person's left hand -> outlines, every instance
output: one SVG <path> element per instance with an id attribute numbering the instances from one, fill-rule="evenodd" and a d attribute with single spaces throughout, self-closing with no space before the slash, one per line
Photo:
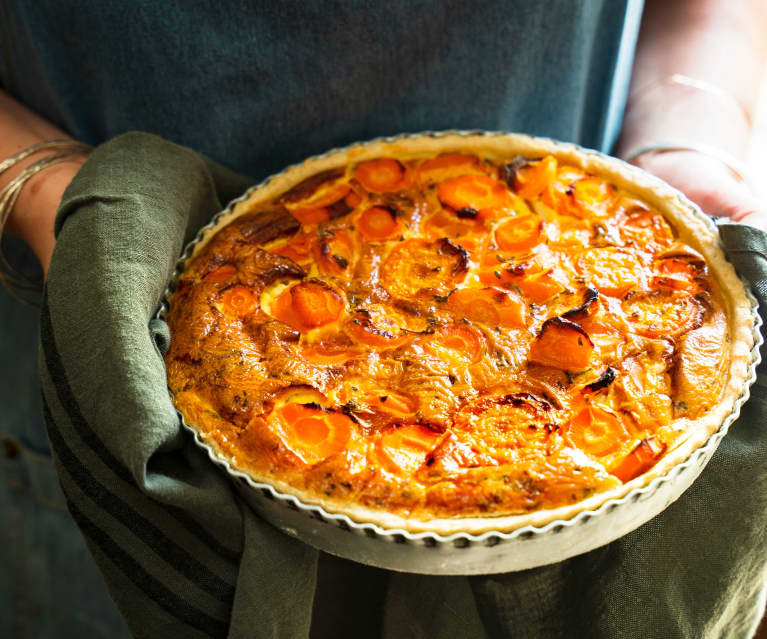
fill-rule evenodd
<path id="1" fill-rule="evenodd" d="M 719 160 L 695 151 L 680 151 L 649 153 L 639 156 L 633 163 L 664 180 L 672 186 L 680 190 L 706 213 L 710 215 L 726 217 L 767 231 L 767 208 L 757 195 L 744 183 L 740 181 L 726 165 Z"/>

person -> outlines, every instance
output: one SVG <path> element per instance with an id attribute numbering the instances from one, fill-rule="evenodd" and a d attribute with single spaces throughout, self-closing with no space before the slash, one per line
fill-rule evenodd
<path id="1" fill-rule="evenodd" d="M 744 504 L 756 504 L 765 487 L 765 435 L 740 422 L 741 439 L 725 442 L 699 484 L 664 514 L 623 541 L 544 570 L 473 580 L 394 575 L 333 560 L 287 542 L 240 511 L 231 495 L 218 504 L 221 520 L 240 530 L 211 533 L 198 505 L 152 478 L 180 478 L 158 461 L 163 451 L 181 451 L 207 484 L 194 495 L 202 499 L 225 490 L 174 432 L 152 443 L 142 468 L 127 437 L 142 439 L 146 416 L 133 404 L 113 417 L 124 430 L 99 430 L 113 408 L 105 396 L 132 394 L 138 371 L 122 360 L 128 374 L 95 381 L 84 368 L 104 368 L 97 355 L 116 353 L 97 341 L 100 333 L 119 344 L 126 339 L 123 311 L 142 287 L 120 293 L 106 259 L 130 248 L 110 235 L 90 247 L 73 236 L 98 223 L 111 196 L 127 211 L 130 194 L 98 191 L 119 170 L 137 197 L 158 198 L 156 232 L 174 215 L 160 193 L 174 164 L 210 177 L 190 156 L 154 139 L 116 137 L 131 129 L 154 133 L 212 158 L 256 181 L 283 167 L 334 146 L 398 132 L 453 128 L 525 131 L 615 152 L 672 183 L 709 213 L 766 228 L 763 206 L 740 175 L 767 53 L 767 9 L 762 2 L 682 1 L 592 0 L 547 2 L 420 3 L 226 3 L 213 8 L 197 0 L 182 7 L 110 2 L 74 7 L 65 2 L 0 2 L 4 66 L 0 67 L 0 161 L 41 142 L 71 138 L 97 147 L 92 154 L 80 147 L 26 179 L 5 226 L 31 249 L 49 282 L 42 313 L 43 400 L 65 498 L 56 488 L 33 377 L 36 312 L 2 296 L 2 427 L 4 483 L 0 489 L 5 554 L 0 587 L 0 631 L 17 636 L 128 634 L 64 508 L 66 501 L 133 634 L 143 636 L 302 636 L 346 635 L 379 629 L 382 636 L 503 636 L 516 624 L 548 636 L 566 636 L 577 627 L 596 636 L 615 636 L 622 603 L 600 588 L 631 569 L 628 544 L 651 552 L 653 538 L 688 561 L 647 577 L 652 586 L 632 583 L 644 608 L 623 616 L 622 636 L 638 636 L 662 628 L 672 636 L 742 636 L 755 630 L 764 600 L 765 518 L 728 517 L 732 496 L 710 503 L 717 482 L 739 492 Z M 116 305 L 99 320 L 83 308 L 79 324 L 66 299 L 90 299 L 82 287 L 93 284 Z M 678 526 L 679 521 L 703 513 L 741 546 L 734 549 Z M 41 158 L 57 153 L 54 147 L 29 156 L 0 173 L 0 190 Z M 171 263 L 192 228 L 174 225 L 177 239 L 156 264 Z M 583 610 L 564 597 L 554 618 L 564 582 L 582 587 Z M 231 177 L 210 197 L 224 199 L 248 182 Z M 135 245 L 152 244 L 152 235 L 131 226 Z M 254 566 L 269 554 L 283 561 L 260 573 Z M 680 591 L 661 602 L 664 580 Z M 30 261 L 23 248 L 13 245 L 11 259 Z M 296 612 L 277 604 L 280 597 L 290 597 Z M 676 538 L 697 549 L 681 552 Z"/>

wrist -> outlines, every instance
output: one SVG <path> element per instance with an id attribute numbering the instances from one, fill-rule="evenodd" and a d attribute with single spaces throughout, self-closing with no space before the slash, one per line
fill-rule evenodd
<path id="1" fill-rule="evenodd" d="M 47 167 L 32 176 L 25 182 L 11 211 L 6 226 L 8 232 L 20 237 L 36 255 L 46 276 L 55 243 L 54 230 L 54 221 L 64 191 L 87 159 L 85 155 L 74 155 Z M 4 177 L 7 183 L 30 163 L 25 164 Z"/>

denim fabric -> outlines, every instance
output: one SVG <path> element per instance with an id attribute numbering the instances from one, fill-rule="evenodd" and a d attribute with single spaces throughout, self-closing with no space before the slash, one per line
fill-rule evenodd
<path id="1" fill-rule="evenodd" d="M 0 287 L 0 335 L 7 336 L 0 340 L 0 523 L 0 637 L 11 637 L 15 639 L 105 637 L 128 637 L 127 629 L 116 607 L 103 585 L 103 580 L 79 530 L 67 512 L 63 494 L 51 458 L 40 409 L 40 393 L 36 361 L 38 312 L 35 307 L 21 304 Z M 33 258 L 16 243 L 6 242 L 13 263 L 32 267 Z"/>
<path id="2" fill-rule="evenodd" d="M 259 179 L 307 156 L 337 146 L 382 135 L 437 129 L 503 129 L 543 135 L 608 150 L 617 134 L 642 4 L 641 0 L 488 0 L 479 4 L 457 0 L 418 0 L 391 2 L 329 0 L 159 3 L 152 1 L 75 3 L 58 0 L 7 0 L 10 24 L 7 49 L 14 60 L 5 82 L 15 94 L 85 141 L 96 144 L 131 129 L 152 132 L 202 152 L 240 172 Z"/>

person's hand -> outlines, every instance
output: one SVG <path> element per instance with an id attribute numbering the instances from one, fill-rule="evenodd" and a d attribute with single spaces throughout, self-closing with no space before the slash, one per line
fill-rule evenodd
<path id="1" fill-rule="evenodd" d="M 660 153 L 646 153 L 636 158 L 633 163 L 662 179 L 683 193 L 709 215 L 726 217 L 767 231 L 767 212 L 765 206 L 746 184 L 740 181 L 727 166 L 717 159 L 695 151 L 683 151 L 679 150 Z"/>

